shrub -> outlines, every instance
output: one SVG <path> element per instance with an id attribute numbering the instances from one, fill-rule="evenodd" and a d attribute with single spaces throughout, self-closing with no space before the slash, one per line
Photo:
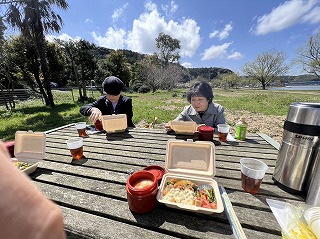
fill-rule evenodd
<path id="1" fill-rule="evenodd" d="M 151 88 L 150 87 L 146 85 L 142 85 L 138 90 L 138 93 L 147 93 L 151 91 Z"/>

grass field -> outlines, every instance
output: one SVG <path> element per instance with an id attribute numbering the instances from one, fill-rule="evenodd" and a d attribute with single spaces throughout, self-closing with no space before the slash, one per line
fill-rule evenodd
<path id="1" fill-rule="evenodd" d="M 4 106 L 0 106 L 0 139 L 5 141 L 14 139 L 15 132 L 19 130 L 23 130 L 44 131 L 68 124 L 81 121 L 87 121 L 87 117 L 82 116 L 79 111 L 82 104 L 73 101 L 72 98 L 64 97 L 60 94 L 68 94 L 61 92 L 54 92 L 54 98 L 60 100 L 56 100 L 57 107 L 54 109 L 44 106 L 41 100 L 37 100 L 17 102 L 16 108 L 11 111 L 7 111 Z M 230 90 L 214 89 L 214 101 L 224 106 L 227 111 L 247 111 L 253 113 L 259 113 L 268 116 L 286 116 L 289 106 L 293 102 L 320 102 L 320 91 L 280 91 L 258 90 Z M 135 93 L 124 93 L 133 99 L 134 123 L 139 126 L 143 126 L 152 122 L 155 116 L 158 118 L 157 124 L 161 124 L 173 119 L 180 113 L 184 106 L 188 104 L 187 100 L 181 96 L 186 90 L 181 89 L 173 91 L 158 91 L 154 93 L 141 94 Z M 230 122 L 227 118 L 228 123 L 232 125 L 236 122 Z M 99 96 L 97 91 L 94 96 Z M 76 91 L 74 98 L 77 99 Z M 172 96 L 175 92 L 175 97 Z M 63 101 L 60 99 L 67 99 Z"/>

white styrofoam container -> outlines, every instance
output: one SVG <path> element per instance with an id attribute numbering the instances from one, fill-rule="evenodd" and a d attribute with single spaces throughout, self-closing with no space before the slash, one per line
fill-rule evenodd
<path id="1" fill-rule="evenodd" d="M 103 129 L 108 133 L 124 132 L 127 128 L 127 115 L 125 114 L 118 114 L 116 115 L 103 115 L 102 118 Z"/>
<path id="2" fill-rule="evenodd" d="M 169 124 L 172 130 L 174 130 L 176 134 L 183 134 L 190 135 L 194 134 L 197 130 L 197 126 L 196 122 L 192 121 L 170 121 Z"/>
<path id="3" fill-rule="evenodd" d="M 42 132 L 23 131 L 17 131 L 15 134 L 15 142 L 14 153 L 15 157 L 10 160 L 14 162 L 17 161 L 32 164 L 31 166 L 21 171 L 27 174 L 31 174 L 35 171 L 37 167 L 39 162 L 45 157 L 46 139 L 46 135 Z"/>
<path id="4" fill-rule="evenodd" d="M 212 142 L 204 141 L 198 141 L 194 142 L 190 140 L 185 141 L 181 140 L 169 140 L 167 144 L 165 165 L 166 173 L 163 177 L 157 195 L 157 200 L 161 203 L 165 203 L 167 207 L 178 208 L 199 213 L 210 214 L 223 212 L 224 208 L 218 186 L 217 182 L 213 178 L 216 172 L 215 165 L 215 147 Z M 199 186 L 205 184 L 211 185 L 213 187 L 217 203 L 217 209 L 212 209 L 177 203 L 162 200 L 162 191 L 164 190 L 166 182 L 174 178 L 191 181 Z"/>

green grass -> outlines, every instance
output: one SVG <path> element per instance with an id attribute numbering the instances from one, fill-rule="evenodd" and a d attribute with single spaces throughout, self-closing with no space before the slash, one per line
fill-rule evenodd
<path id="1" fill-rule="evenodd" d="M 261 113 L 265 115 L 269 115 L 282 116 L 287 114 L 288 110 L 290 104 L 294 102 L 320 102 L 320 91 L 281 91 L 259 90 L 237 90 L 229 91 L 217 90 L 215 93 L 215 102 L 216 102 L 222 105 L 227 109 L 232 110 L 246 110 L 255 113 Z"/>
<path id="2" fill-rule="evenodd" d="M 0 106 L 0 137 L 3 141 L 12 140 L 16 131 L 23 130 L 44 131 L 68 124 L 81 121 L 87 121 L 88 118 L 81 115 L 79 111 L 82 104 L 74 102 L 70 96 L 66 97 L 61 95 L 62 93 L 55 92 L 56 103 L 57 107 L 53 110 L 49 107 L 44 106 L 41 100 L 37 100 L 18 102 L 15 109 L 11 111 L 7 111 L 4 106 Z M 287 114 L 289 105 L 293 102 L 320 102 L 319 91 L 279 91 L 257 90 L 230 90 L 214 89 L 214 101 L 224 106 L 226 110 L 246 110 L 255 113 L 261 113 L 265 115 L 271 115 L 282 116 Z M 134 123 L 142 122 L 151 123 L 155 116 L 158 118 L 157 123 L 163 123 L 173 119 L 181 112 L 184 106 L 188 104 L 187 100 L 181 96 L 186 90 L 181 89 L 170 92 L 166 91 L 158 91 L 154 93 L 141 94 L 135 93 L 124 93 L 133 99 Z M 74 99 L 78 98 L 76 91 L 74 91 Z M 100 96 L 98 92 L 95 92 L 94 97 Z M 178 95 L 175 97 L 172 96 L 174 92 Z"/>

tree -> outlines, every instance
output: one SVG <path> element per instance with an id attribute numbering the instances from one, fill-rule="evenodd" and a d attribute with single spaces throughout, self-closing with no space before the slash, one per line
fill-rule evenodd
<path id="1" fill-rule="evenodd" d="M 262 89 L 266 89 L 266 87 L 274 78 L 278 76 L 283 75 L 288 71 L 289 67 L 288 65 L 285 65 L 285 55 L 283 52 L 273 51 L 269 51 L 263 53 L 257 57 L 254 61 L 250 63 L 246 63 L 243 68 L 243 73 L 247 76 L 251 77 L 256 80 L 262 84 Z"/>
<path id="2" fill-rule="evenodd" d="M 130 69 L 129 64 L 127 61 L 127 60 L 122 51 L 118 50 L 113 52 L 107 56 L 107 61 L 106 63 L 107 69 L 111 74 L 111 75 L 115 76 L 119 78 L 123 81 L 124 85 L 128 87 L 129 86 L 130 78 Z"/>
<path id="3" fill-rule="evenodd" d="M 76 63 L 79 71 L 79 77 L 81 84 L 81 85 L 83 92 L 83 99 L 79 99 L 82 101 L 87 99 L 87 93 L 86 88 L 87 82 L 89 82 L 95 78 L 95 74 L 97 67 L 97 61 L 95 55 L 95 50 L 96 48 L 94 44 L 92 44 L 85 40 L 81 40 L 76 43 L 76 46 L 78 55 Z"/>
<path id="4" fill-rule="evenodd" d="M 53 7 L 57 7 L 63 9 L 67 9 L 69 4 L 64 0 L 30 0 L 26 1 L 22 1 L 12 2 L 9 6 L 7 18 L 6 20 L 11 26 L 19 29 L 24 37 L 33 41 L 35 45 L 36 49 L 36 54 L 38 55 L 43 78 L 44 87 L 46 91 L 45 104 L 54 108 L 55 106 L 51 90 L 49 69 L 48 68 L 48 62 L 46 57 L 45 42 L 45 38 L 44 34 L 52 32 L 59 32 L 63 23 L 61 17 L 54 12 Z"/>
<path id="5" fill-rule="evenodd" d="M 220 85 L 221 86 L 225 89 L 230 88 L 237 88 L 240 84 L 240 76 L 238 74 L 234 73 L 230 73 L 228 74 L 224 74 L 221 76 Z"/>
<path id="6" fill-rule="evenodd" d="M 302 64 L 304 71 L 309 72 L 307 73 L 313 74 L 319 77 L 320 77 L 320 31 L 314 35 L 310 36 L 307 43 L 305 47 L 298 50 L 298 62 Z"/>
<path id="7" fill-rule="evenodd" d="M 164 66 L 168 66 L 170 62 L 171 63 L 176 63 L 179 61 L 180 57 L 179 53 L 180 45 L 180 41 L 171 37 L 170 35 L 165 34 L 161 32 L 156 39 L 156 45 L 159 50 L 158 57 L 160 59 L 164 62 Z"/>

